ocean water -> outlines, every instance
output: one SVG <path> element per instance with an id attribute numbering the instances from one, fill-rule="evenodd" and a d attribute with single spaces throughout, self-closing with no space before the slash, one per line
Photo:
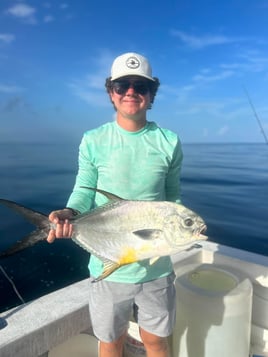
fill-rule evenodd
<path id="1" fill-rule="evenodd" d="M 183 144 L 184 158 L 181 183 L 183 203 L 200 214 L 207 223 L 209 240 L 215 242 L 268 256 L 268 145 L 262 144 Z M 78 143 L 37 143 L 33 144 L 17 143 L 0 143 L 0 197 L 14 201 L 46 214 L 52 210 L 64 207 L 74 182 L 77 168 Z M 61 240 L 51 244 L 43 242 L 20 253 L 0 260 L 2 266 L 13 281 L 24 300 L 28 301 L 87 277 L 88 254 L 70 240 Z M 0 252 L 31 232 L 34 228 L 22 218 L 6 208 L 0 206 Z M 0 312 L 21 303 L 8 280 L 0 269 Z"/>

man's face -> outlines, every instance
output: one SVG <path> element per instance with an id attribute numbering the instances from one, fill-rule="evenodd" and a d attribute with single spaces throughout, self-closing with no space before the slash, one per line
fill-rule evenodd
<path id="1" fill-rule="evenodd" d="M 122 77 L 119 79 L 112 82 L 113 86 L 110 95 L 112 101 L 118 112 L 124 116 L 134 120 L 147 110 L 150 105 L 151 99 L 150 85 L 150 81 L 145 78 L 138 76 L 128 76 L 126 77 Z"/>

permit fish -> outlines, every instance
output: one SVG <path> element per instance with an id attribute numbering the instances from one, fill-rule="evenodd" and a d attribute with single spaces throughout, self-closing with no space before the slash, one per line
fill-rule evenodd
<path id="1" fill-rule="evenodd" d="M 106 277 L 121 266 L 146 259 L 150 259 L 151 265 L 161 256 L 172 255 L 190 247 L 199 241 L 206 240 L 207 236 L 203 235 L 206 229 L 206 225 L 202 218 L 184 205 L 167 201 L 152 201 L 126 200 L 109 192 L 103 190 L 87 187 L 82 187 L 101 193 L 108 199 L 108 203 L 88 212 L 73 217 L 69 220 L 73 227 L 72 240 L 87 251 L 101 259 L 104 267 L 103 272 L 96 280 L 100 280 Z M 51 223 L 46 215 L 8 200 L 0 199 L 0 203 L 14 210 L 28 220 L 37 227 L 35 231 L 0 254 L 0 257 L 5 257 L 15 253 L 46 239 L 50 229 L 55 228 L 55 224 Z"/>

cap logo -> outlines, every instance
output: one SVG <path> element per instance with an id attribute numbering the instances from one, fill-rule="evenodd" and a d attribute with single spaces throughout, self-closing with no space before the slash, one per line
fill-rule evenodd
<path id="1" fill-rule="evenodd" d="M 127 67 L 131 69 L 135 69 L 139 67 L 140 65 L 140 61 L 135 57 L 129 57 L 126 61 L 126 63 Z"/>

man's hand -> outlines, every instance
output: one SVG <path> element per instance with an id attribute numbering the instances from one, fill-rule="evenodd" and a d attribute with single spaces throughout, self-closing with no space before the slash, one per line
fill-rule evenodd
<path id="1" fill-rule="evenodd" d="M 69 238 L 71 237 L 73 232 L 73 227 L 71 223 L 70 225 L 69 219 L 73 217 L 73 213 L 71 209 L 65 208 L 65 209 L 53 211 L 49 214 L 49 220 L 56 225 L 56 229 L 51 229 L 46 240 L 50 243 L 55 242 L 53 241 L 57 238 Z"/>

